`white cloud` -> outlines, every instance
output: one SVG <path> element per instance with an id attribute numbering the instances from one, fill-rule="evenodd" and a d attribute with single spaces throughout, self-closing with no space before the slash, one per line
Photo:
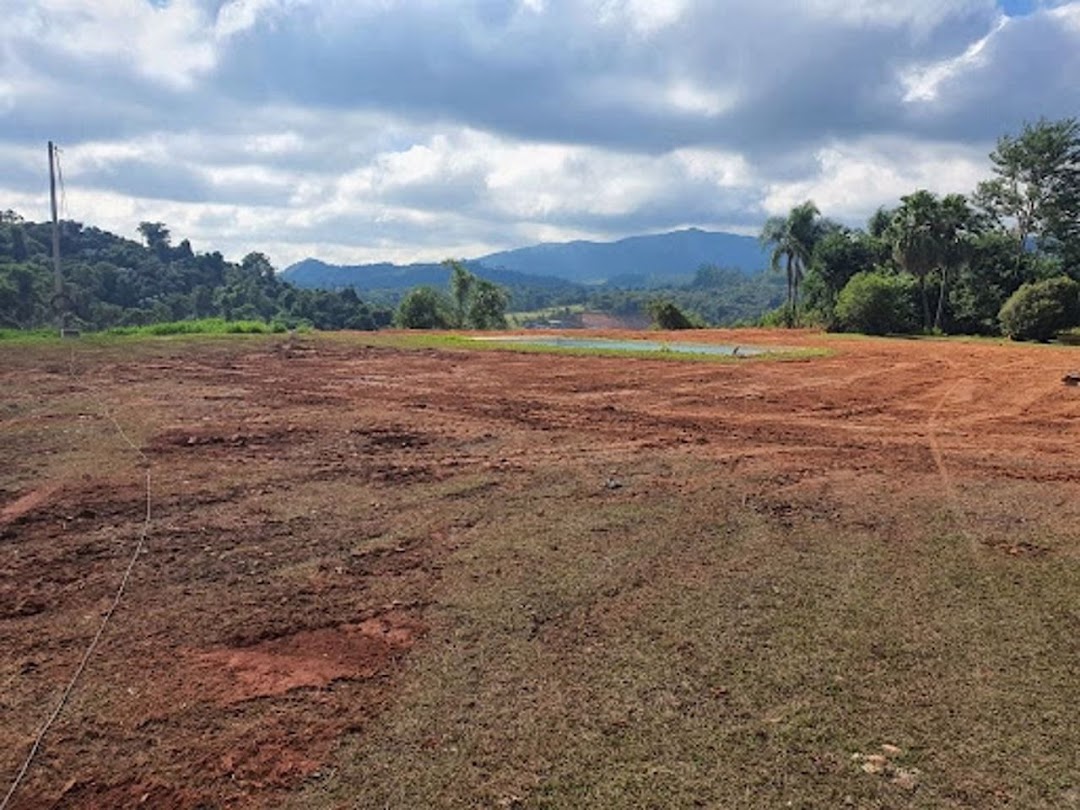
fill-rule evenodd
<path id="1" fill-rule="evenodd" d="M 1048 12 L 1049 15 L 1060 22 L 1064 27 L 1075 33 L 1080 34 L 1080 2 L 1073 2 L 1053 9 Z"/>
<path id="2" fill-rule="evenodd" d="M 37 40 L 81 62 L 115 63 L 122 68 L 130 68 L 150 79 L 177 88 L 190 87 L 196 77 L 210 70 L 215 65 L 215 52 L 207 37 L 207 19 L 196 0 L 174 0 L 164 5 L 155 5 L 142 0 L 38 0 L 5 16 L 5 25 L 10 26 L 9 34 Z"/>
<path id="3" fill-rule="evenodd" d="M 986 148 L 907 141 L 895 138 L 867 138 L 853 143 L 835 144 L 817 151 L 818 169 L 814 176 L 796 181 L 769 184 L 762 206 L 771 215 L 787 213 L 793 206 L 811 198 L 826 215 L 848 222 L 863 222 L 877 207 L 896 205 L 900 197 L 923 187 L 937 193 L 968 193 L 990 173 Z"/>
<path id="4" fill-rule="evenodd" d="M 919 34 L 925 34 L 940 25 L 949 18 L 981 11 L 988 11 L 997 8 L 992 0 L 904 0 L 900 2 L 893 0 L 801 0 L 800 5 L 820 17 L 840 21 L 850 25 L 892 26 L 909 25 Z"/>
<path id="5" fill-rule="evenodd" d="M 1034 13 L 1004 22 L 994 0 L 729 0 L 296 0 L 0 0 L 0 145 L 6 157 L 0 195 L 29 216 L 42 216 L 41 175 L 45 139 L 62 142 L 70 216 L 130 235 L 140 219 L 164 220 L 178 237 L 234 257 L 259 248 L 283 264 L 310 254 L 338 260 L 431 259 L 484 252 L 538 240 L 615 237 L 688 225 L 753 231 L 766 216 L 813 197 L 827 215 L 854 222 L 922 185 L 937 192 L 968 191 L 986 175 L 993 138 L 1039 116 L 1062 117 L 1080 109 L 1080 2 L 1042 3 Z"/>
<path id="6" fill-rule="evenodd" d="M 1002 14 L 998 23 L 990 33 L 974 42 L 959 56 L 909 68 L 901 72 L 900 80 L 905 89 L 903 100 L 907 102 L 933 101 L 937 99 L 940 87 L 958 75 L 977 68 L 985 64 L 985 51 L 992 38 L 1010 24 L 1010 20 Z"/>
<path id="7" fill-rule="evenodd" d="M 636 33 L 646 36 L 672 25 L 682 17 L 689 4 L 688 0 L 600 0 L 597 16 L 602 22 L 620 24 L 628 22 Z"/>

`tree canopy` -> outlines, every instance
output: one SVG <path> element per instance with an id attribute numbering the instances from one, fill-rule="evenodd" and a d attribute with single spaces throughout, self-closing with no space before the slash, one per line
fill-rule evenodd
<path id="1" fill-rule="evenodd" d="M 146 241 L 145 246 L 75 221 L 60 222 L 63 285 L 62 305 L 68 308 L 68 323 L 87 330 L 209 317 L 243 320 L 277 321 L 288 326 L 306 323 L 321 329 L 373 329 L 390 322 L 390 313 L 364 304 L 353 291 L 302 290 L 277 278 L 270 260 L 263 253 L 251 252 L 238 263 L 226 261 L 220 253 L 195 253 L 186 239 L 173 247 L 168 227 L 161 223 L 140 223 L 139 230 Z M 52 324 L 56 317 L 51 264 L 51 224 L 27 222 L 9 210 L 0 219 L 0 327 L 35 328 Z"/>

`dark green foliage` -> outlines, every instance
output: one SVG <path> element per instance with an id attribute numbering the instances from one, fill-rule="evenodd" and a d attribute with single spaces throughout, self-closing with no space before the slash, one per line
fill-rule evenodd
<path id="1" fill-rule="evenodd" d="M 423 329 L 437 329 L 454 328 L 486 330 L 504 328 L 506 324 L 507 293 L 504 289 L 488 280 L 477 277 L 466 268 L 463 263 L 455 260 L 447 260 L 444 264 L 450 271 L 450 298 L 444 295 L 434 288 L 426 285 L 414 288 L 407 293 L 399 305 L 395 318 L 395 324 L 402 328 Z"/>
<path id="2" fill-rule="evenodd" d="M 990 156 L 996 177 L 980 184 L 976 195 L 980 204 L 1004 226 L 1008 223 L 1014 235 L 1017 253 L 1022 253 L 1032 239 L 1035 248 L 1071 257 L 1080 251 L 1080 120 L 1069 118 L 1054 122 L 1043 119 L 1025 125 L 1018 136 L 1002 135 Z"/>
<path id="3" fill-rule="evenodd" d="M 468 327 L 481 330 L 488 330 L 505 328 L 507 324 L 505 315 L 508 303 L 508 296 L 502 288 L 490 281 L 483 279 L 476 279 L 472 287 L 468 301 L 467 322 Z"/>
<path id="4" fill-rule="evenodd" d="M 947 326 L 949 331 L 955 333 L 989 335 L 998 334 L 1000 329 L 998 315 L 1004 302 L 1022 283 L 1036 279 L 1037 262 L 1033 254 L 1024 254 L 1018 258 L 1013 236 L 1000 231 L 990 231 L 979 236 L 971 242 L 967 261 L 959 267 L 949 290 Z"/>
<path id="5" fill-rule="evenodd" d="M 187 239 L 172 247 L 168 230 L 162 223 L 142 223 L 138 228 L 148 242 L 146 246 L 76 222 L 61 222 L 61 248 L 64 294 L 59 301 L 67 308 L 70 325 L 93 330 L 204 318 L 219 318 L 230 321 L 254 320 L 292 325 L 308 323 L 322 329 L 373 329 L 389 323 L 390 313 L 370 308 L 350 290 L 338 292 L 301 290 L 279 279 L 265 254 L 251 253 L 238 264 L 226 261 L 220 253 L 194 253 Z M 0 216 L 0 327 L 37 328 L 56 323 L 51 262 L 51 223 L 24 223 L 17 214 Z"/>
<path id="6" fill-rule="evenodd" d="M 835 312 L 839 325 L 846 330 L 879 335 L 911 332 L 916 328 L 915 281 L 909 276 L 876 270 L 861 272 L 852 277 L 838 295 Z"/>
<path id="7" fill-rule="evenodd" d="M 888 257 L 888 243 L 861 231 L 837 228 L 826 233 L 814 247 L 810 268 L 805 281 L 805 304 L 812 317 L 816 315 L 827 326 L 835 326 L 834 310 L 838 294 L 854 275 L 884 263 Z"/>
<path id="8" fill-rule="evenodd" d="M 454 317 L 454 326 L 458 328 L 465 328 L 468 318 L 470 301 L 477 278 L 474 274 L 467 270 L 461 261 L 453 260 L 446 260 L 443 265 L 450 269 L 450 279 L 449 283 L 452 297 L 455 305 Z"/>
<path id="9" fill-rule="evenodd" d="M 663 330 L 680 330 L 696 328 L 699 326 L 670 300 L 662 299 L 656 299 L 648 303 L 648 309 L 652 323 L 657 328 Z"/>
<path id="10" fill-rule="evenodd" d="M 400 328 L 413 329 L 443 329 L 452 328 L 454 321 L 450 301 L 441 293 L 432 287 L 422 286 L 410 290 L 401 301 L 394 317 L 394 324 Z"/>
<path id="11" fill-rule="evenodd" d="M 1057 332 L 1080 325 L 1080 284 L 1065 275 L 1045 280 L 1023 284 L 1004 304 L 999 315 L 1002 331 L 1013 340 L 1026 340 L 1047 341 L 1053 338 Z"/>
<path id="12" fill-rule="evenodd" d="M 587 309 L 600 311 L 632 321 L 638 321 L 643 325 L 650 320 L 648 309 L 649 302 L 658 298 L 667 299 L 693 319 L 712 326 L 729 326 L 755 322 L 763 312 L 781 304 L 784 299 L 784 280 L 775 274 L 764 271 L 753 274 L 747 274 L 737 269 L 706 265 L 699 269 L 690 283 L 685 286 L 642 289 L 617 289 L 605 287 L 590 294 L 583 302 Z"/>

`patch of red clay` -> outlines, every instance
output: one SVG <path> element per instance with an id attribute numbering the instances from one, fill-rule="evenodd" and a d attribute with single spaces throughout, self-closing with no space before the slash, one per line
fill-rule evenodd
<path id="1" fill-rule="evenodd" d="M 278 695 L 300 688 L 322 688 L 337 680 L 370 678 L 385 670 L 390 663 L 410 648 L 422 631 L 421 622 L 403 612 L 392 611 L 359 623 L 300 632 L 242 648 L 229 647 L 195 653 L 197 672 L 193 680 L 200 695 L 224 704 L 236 703 L 254 698 Z"/>
<path id="2" fill-rule="evenodd" d="M 196 792 L 153 783 L 133 782 L 117 785 L 104 785 L 91 781 L 83 782 L 73 780 L 67 785 L 59 799 L 51 801 L 41 798 L 36 806 L 54 808 L 104 808 L 137 807 L 149 810 L 174 810 L 178 808 L 190 808 L 199 806 L 200 799 Z"/>
<path id="3" fill-rule="evenodd" d="M 14 501 L 0 509 L 0 528 L 7 525 L 30 513 L 49 502 L 60 489 L 59 485 L 49 484 L 34 490 L 18 498 Z"/>
<path id="4" fill-rule="evenodd" d="M 315 754 L 322 758 L 330 746 L 327 737 L 313 741 L 298 741 L 307 743 L 302 749 L 297 747 L 298 743 L 275 738 L 281 734 L 265 738 L 253 739 L 234 748 L 222 756 L 218 764 L 221 772 L 228 775 L 229 779 L 246 788 L 262 789 L 287 787 L 315 773 L 320 768 L 320 762 L 310 755 Z"/>

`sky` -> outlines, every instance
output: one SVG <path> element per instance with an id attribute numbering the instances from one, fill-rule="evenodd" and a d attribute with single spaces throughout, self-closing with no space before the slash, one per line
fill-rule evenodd
<path id="1" fill-rule="evenodd" d="M 755 235 L 765 219 L 812 198 L 825 215 L 854 226 L 911 191 L 968 192 L 990 174 L 989 153 L 1000 135 L 1018 133 L 1026 121 L 1080 116 L 1080 0 L 249 0 L 0 0 L 0 206 L 37 221 L 48 219 L 47 140 L 59 143 L 63 178 L 63 216 L 136 239 L 139 221 L 159 221 L 198 250 L 219 250 L 232 260 L 259 249 L 280 268 L 308 256 L 339 263 L 433 261 L 543 242 L 615 238 L 692 226 Z"/>

